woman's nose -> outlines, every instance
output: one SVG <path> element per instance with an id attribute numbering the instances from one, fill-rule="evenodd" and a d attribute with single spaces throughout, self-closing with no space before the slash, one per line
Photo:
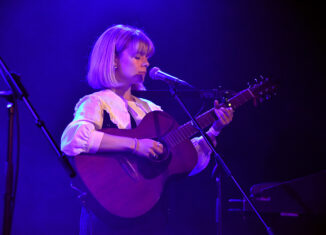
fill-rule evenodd
<path id="1" fill-rule="evenodd" d="M 145 68 L 149 67 L 149 63 L 147 57 L 145 60 L 144 58 L 143 65 L 143 66 L 147 67 Z"/>

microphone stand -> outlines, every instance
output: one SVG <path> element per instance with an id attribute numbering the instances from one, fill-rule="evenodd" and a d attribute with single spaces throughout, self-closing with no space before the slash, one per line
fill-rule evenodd
<path id="1" fill-rule="evenodd" d="M 230 178 L 239 190 L 242 195 L 248 203 L 256 215 L 264 226 L 266 230 L 269 235 L 275 235 L 272 231 L 271 227 L 269 227 L 260 214 L 251 201 L 237 181 L 232 174 L 230 170 L 221 157 L 217 152 L 214 147 L 213 143 L 200 126 L 196 120 L 188 110 L 177 94 L 176 83 L 168 82 L 170 92 L 173 98 L 174 97 L 191 120 L 192 126 L 196 128 L 208 145 L 214 154 L 215 162 L 216 160 L 216 165 L 213 171 L 212 175 L 215 175 L 218 194 L 216 202 L 216 220 L 218 228 L 217 229 L 217 234 L 222 235 L 221 218 L 221 185 L 220 178 L 221 172 L 217 171 L 218 167 L 217 165 L 218 163 L 229 178 Z"/>
<path id="2" fill-rule="evenodd" d="M 16 191 L 13 191 L 14 178 L 13 175 L 14 171 L 13 160 L 13 137 L 14 119 L 16 103 L 17 99 L 21 99 L 25 103 L 27 107 L 31 112 L 35 120 L 36 125 L 41 129 L 55 151 L 58 157 L 64 168 L 72 179 L 76 174 L 66 156 L 62 153 L 47 129 L 43 121 L 39 117 L 35 110 L 28 99 L 28 95 L 23 85 L 22 84 L 18 75 L 9 72 L 7 67 L 4 63 L 0 56 L 0 74 L 3 78 L 6 84 L 10 87 L 11 91 L 0 91 L 0 97 L 5 97 L 8 101 L 7 107 L 9 116 L 8 139 L 7 155 L 6 176 L 6 182 L 4 202 L 3 229 L 3 235 L 10 235 L 11 233 L 13 214 L 14 210 L 15 196 Z M 19 174 L 16 172 L 16 176 Z"/>
<path id="3" fill-rule="evenodd" d="M 222 193 L 221 180 L 222 180 L 221 176 L 222 172 L 221 171 L 216 160 L 215 161 L 215 165 L 211 175 L 212 178 L 215 177 L 215 182 L 217 191 L 216 200 L 216 205 L 215 218 L 217 229 L 217 235 L 222 235 Z"/>

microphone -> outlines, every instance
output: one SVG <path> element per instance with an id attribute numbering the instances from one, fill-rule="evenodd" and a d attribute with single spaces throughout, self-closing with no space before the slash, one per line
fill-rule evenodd
<path id="1" fill-rule="evenodd" d="M 177 84 L 188 87 L 193 88 L 194 88 L 193 86 L 186 82 L 177 78 L 162 71 L 157 67 L 154 67 L 150 70 L 149 75 L 153 80 L 161 80 L 169 84 Z"/>

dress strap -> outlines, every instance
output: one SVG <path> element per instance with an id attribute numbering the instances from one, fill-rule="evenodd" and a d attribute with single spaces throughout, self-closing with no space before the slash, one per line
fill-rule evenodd
<path id="1" fill-rule="evenodd" d="M 130 111 L 128 109 L 129 114 L 130 114 L 131 128 L 133 129 L 137 127 L 136 121 L 135 120 L 132 115 Z"/>
<path id="2" fill-rule="evenodd" d="M 109 113 L 108 114 L 106 110 L 104 110 L 103 115 L 103 122 L 102 129 L 105 128 L 118 128 L 118 127 L 115 123 L 114 124 L 111 120 Z"/>

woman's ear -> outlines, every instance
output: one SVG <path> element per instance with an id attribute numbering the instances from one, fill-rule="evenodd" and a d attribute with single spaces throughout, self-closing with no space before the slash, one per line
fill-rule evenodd
<path id="1" fill-rule="evenodd" d="M 116 57 L 114 60 L 114 69 L 117 69 L 118 67 L 118 59 Z"/>

